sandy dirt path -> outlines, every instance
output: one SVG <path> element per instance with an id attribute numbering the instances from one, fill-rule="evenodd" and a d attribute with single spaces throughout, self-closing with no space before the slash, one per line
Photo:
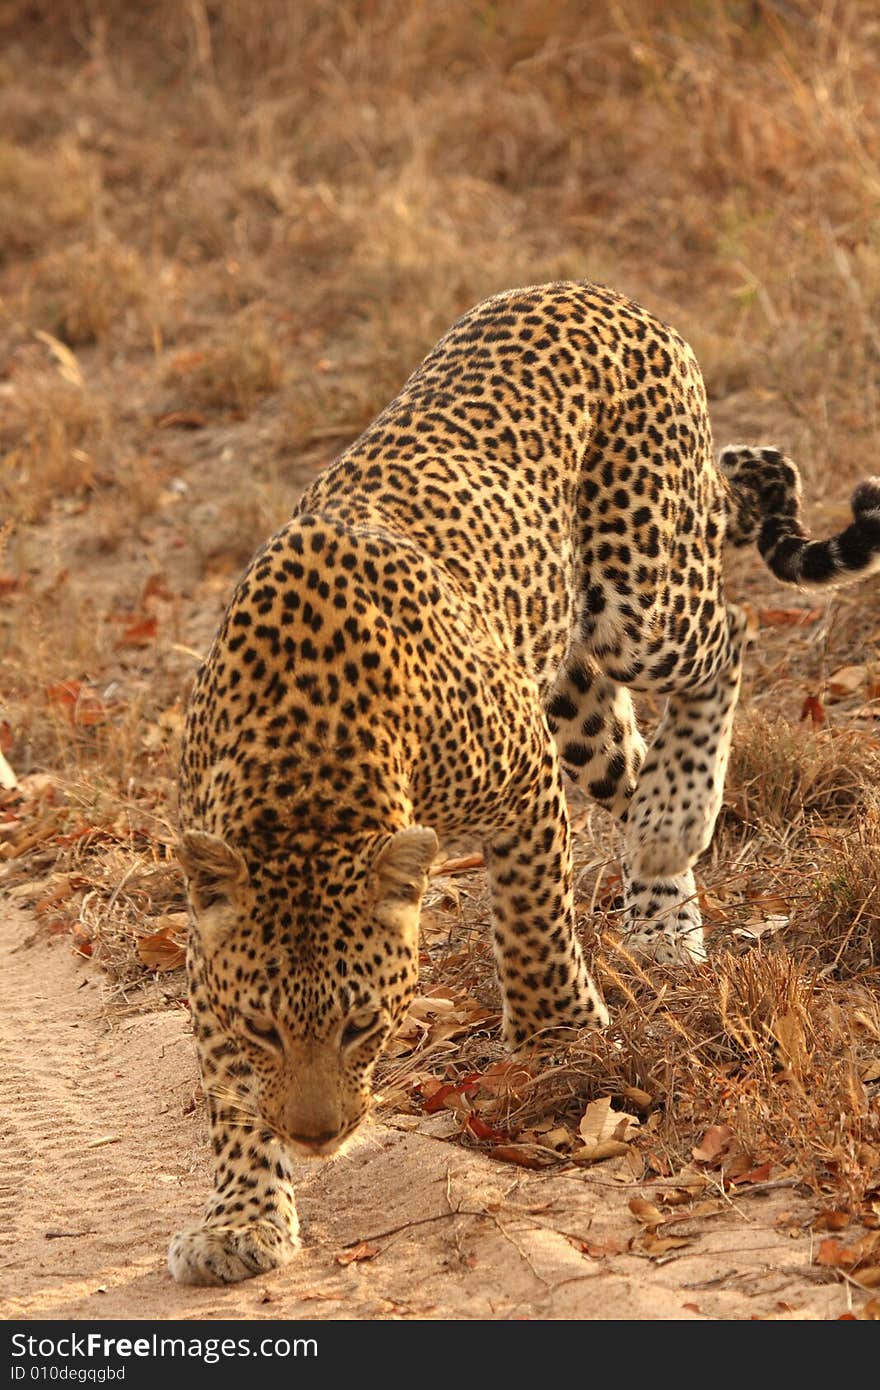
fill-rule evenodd
<path id="1" fill-rule="evenodd" d="M 810 1264 L 810 1233 L 792 1236 L 808 1212 L 790 1188 L 738 1200 L 712 1219 L 682 1223 L 676 1229 L 689 1243 L 665 1260 L 652 1260 L 627 1248 L 638 1229 L 626 1201 L 651 1190 L 617 1181 L 611 1167 L 545 1175 L 526 1173 L 429 1136 L 412 1116 L 371 1126 L 355 1151 L 329 1164 L 303 1164 L 299 1190 L 305 1247 L 293 1264 L 273 1275 L 221 1290 L 176 1287 L 165 1270 L 166 1243 L 173 1229 L 194 1219 L 207 1195 L 209 1179 L 205 1126 L 186 1011 L 172 1009 L 112 1020 L 102 1005 L 106 979 L 94 964 L 71 956 L 68 940 L 48 941 L 26 916 L 7 909 L 0 924 L 0 1122 L 3 1150 L 0 1186 L 0 1314 L 13 1320 L 172 1319 L 666 1319 L 837 1318 L 850 1308 L 847 1289 Z M 339 1262 L 361 1240 L 375 1251 L 369 1259 Z"/>

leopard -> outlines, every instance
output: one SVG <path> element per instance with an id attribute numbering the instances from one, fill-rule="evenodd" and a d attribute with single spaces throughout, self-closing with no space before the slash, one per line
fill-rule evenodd
<path id="1" fill-rule="evenodd" d="M 420 908 L 440 843 L 466 835 L 480 840 L 491 897 L 491 937 L 501 1005 L 501 1039 L 510 1050 L 538 1048 L 610 1022 L 575 915 L 567 786 L 576 787 L 617 821 L 623 869 L 623 940 L 629 952 L 662 966 L 699 968 L 707 955 L 693 870 L 719 815 L 749 625 L 723 589 L 724 547 L 754 543 L 779 580 L 809 589 L 852 583 L 880 570 L 880 478 L 865 479 L 852 495 L 853 522 L 831 540 L 811 540 L 802 522 L 800 471 L 778 448 L 735 445 L 714 456 L 705 385 L 693 351 L 676 331 L 635 302 L 608 287 L 576 281 L 529 286 L 496 294 L 467 311 L 436 344 L 385 410 L 303 491 L 288 521 L 257 552 L 238 583 L 188 700 L 179 777 L 179 852 L 191 916 L 187 960 L 192 1021 L 213 1147 L 215 1188 L 202 1221 L 172 1237 L 167 1264 L 174 1279 L 185 1284 L 228 1284 L 284 1265 L 301 1245 L 293 1179 L 297 1159 L 335 1155 L 350 1142 L 370 1106 L 374 1068 L 418 989 Z M 664 703 L 649 742 L 639 730 L 632 696 L 643 693 Z"/>

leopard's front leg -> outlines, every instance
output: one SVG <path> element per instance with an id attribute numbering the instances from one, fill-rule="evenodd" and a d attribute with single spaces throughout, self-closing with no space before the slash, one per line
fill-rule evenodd
<path id="1" fill-rule="evenodd" d="M 225 1037 L 207 1000 L 200 969 L 191 962 L 191 995 L 201 1074 L 208 1105 L 216 1187 L 202 1221 L 177 1233 L 169 1243 L 168 1267 L 176 1282 L 199 1285 L 219 1285 L 236 1282 L 273 1269 L 289 1261 L 299 1246 L 297 1216 L 290 1160 L 283 1146 L 257 1117 L 250 1068 Z"/>
<path id="2" fill-rule="evenodd" d="M 587 969 L 575 929 L 569 827 L 558 756 L 548 732 L 537 783 L 517 822 L 493 833 L 485 841 L 485 855 L 492 895 L 492 923 L 495 959 L 503 1000 L 503 1038 L 511 1049 L 549 1030 L 605 1026 L 610 1016 Z"/>

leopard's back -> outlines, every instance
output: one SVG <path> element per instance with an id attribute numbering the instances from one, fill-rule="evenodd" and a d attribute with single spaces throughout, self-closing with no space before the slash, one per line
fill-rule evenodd
<path id="1" fill-rule="evenodd" d="M 471 310 L 441 339 L 374 423 L 304 492 L 297 511 L 332 514 L 352 520 L 376 512 L 450 572 L 546 689 L 575 630 L 622 678 L 639 679 L 630 648 L 650 628 L 657 640 L 657 652 L 680 640 L 691 613 L 674 610 L 676 595 L 691 591 L 698 572 L 709 600 L 718 598 L 718 566 L 725 515 L 724 490 L 713 459 L 704 384 L 692 352 L 678 334 L 633 302 L 605 288 L 586 283 L 562 282 L 499 294 Z M 706 623 L 704 646 L 719 640 Z"/>

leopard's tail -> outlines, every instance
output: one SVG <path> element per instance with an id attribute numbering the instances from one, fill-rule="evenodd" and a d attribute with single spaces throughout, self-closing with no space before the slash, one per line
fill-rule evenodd
<path id="1" fill-rule="evenodd" d="M 797 466 L 777 449 L 732 445 L 720 452 L 719 467 L 729 486 L 727 538 L 738 547 L 755 541 L 770 571 L 781 581 L 808 589 L 850 585 L 880 570 L 880 477 L 867 478 L 856 487 L 851 500 L 854 521 L 838 534 L 824 540 L 810 540 L 801 521 L 801 483 Z"/>

